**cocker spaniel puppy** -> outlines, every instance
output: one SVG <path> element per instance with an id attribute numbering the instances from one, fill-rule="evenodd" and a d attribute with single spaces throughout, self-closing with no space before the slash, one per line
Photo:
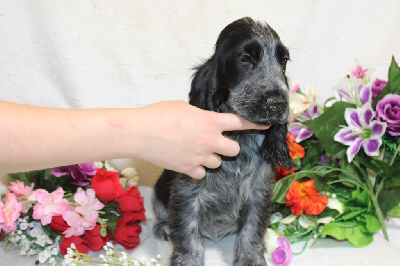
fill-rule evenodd
<path id="1" fill-rule="evenodd" d="M 153 204 L 157 220 L 153 229 L 156 237 L 171 240 L 173 244 L 173 251 L 171 257 L 171 265 L 204 265 L 204 256 L 203 237 L 216 240 L 232 232 L 237 232 L 234 251 L 235 256 L 234 265 L 266 265 L 264 254 L 264 237 L 269 221 L 271 209 L 271 196 L 273 188 L 275 166 L 292 167 L 292 162 L 286 142 L 288 115 L 288 87 L 285 72 L 286 63 L 289 59 L 288 49 L 282 44 L 278 35 L 268 24 L 246 17 L 233 22 L 225 27 L 220 34 L 215 47 L 215 53 L 203 64 L 196 69 L 189 96 L 191 104 L 203 109 L 226 113 L 235 113 L 250 121 L 260 124 L 271 125 L 270 129 L 265 131 L 252 130 L 226 133 L 229 137 L 238 141 L 241 148 L 240 154 L 233 158 L 224 157 L 221 166 L 216 169 L 208 169 L 205 177 L 199 181 L 181 173 L 165 170 L 155 186 L 155 195 Z"/>

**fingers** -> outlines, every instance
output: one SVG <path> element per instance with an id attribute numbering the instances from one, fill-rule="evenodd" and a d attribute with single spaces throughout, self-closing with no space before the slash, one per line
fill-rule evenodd
<path id="1" fill-rule="evenodd" d="M 205 168 L 201 166 L 200 166 L 196 168 L 187 173 L 186 174 L 195 179 L 201 179 L 205 176 L 206 172 Z"/>
<path id="2" fill-rule="evenodd" d="M 261 125 L 253 123 L 235 114 L 231 114 L 225 113 L 223 114 L 219 114 L 220 120 L 221 129 L 224 131 L 249 130 L 247 129 L 265 130 L 269 128 L 271 126 L 265 125 Z"/>

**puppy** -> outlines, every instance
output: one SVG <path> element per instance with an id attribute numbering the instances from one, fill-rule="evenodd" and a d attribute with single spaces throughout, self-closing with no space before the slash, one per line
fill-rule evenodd
<path id="1" fill-rule="evenodd" d="M 252 122 L 271 126 L 269 130 L 263 131 L 252 130 L 226 133 L 229 137 L 238 141 L 241 148 L 240 154 L 233 158 L 224 157 L 221 166 L 216 169 L 208 169 L 205 177 L 200 180 L 193 179 L 186 175 L 168 170 L 164 171 L 155 186 L 155 194 L 153 205 L 157 220 L 153 229 L 155 236 L 162 239 L 170 239 L 174 245 L 171 257 L 171 265 L 204 265 L 204 256 L 203 237 L 216 241 L 228 233 L 237 232 L 234 250 L 234 265 L 266 265 L 264 254 L 264 237 L 269 221 L 271 209 L 271 201 L 276 165 L 291 167 L 292 163 L 286 141 L 288 114 L 288 88 L 285 70 L 289 55 L 288 49 L 282 44 L 278 35 L 268 24 L 245 17 L 230 24 L 223 29 L 216 43 L 215 52 L 206 62 L 197 68 L 192 82 L 189 96 L 191 104 L 203 109 L 226 113 L 235 113 Z"/>

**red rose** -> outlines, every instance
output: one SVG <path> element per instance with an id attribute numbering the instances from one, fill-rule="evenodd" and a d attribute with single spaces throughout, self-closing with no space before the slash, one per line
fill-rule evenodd
<path id="1" fill-rule="evenodd" d="M 67 254 L 67 249 L 70 248 L 71 244 L 74 243 L 78 252 L 83 253 L 89 253 L 89 247 L 87 242 L 83 240 L 83 238 L 79 236 L 73 236 L 69 238 L 63 237 L 62 241 L 60 244 L 60 251 L 63 255 Z"/>
<path id="2" fill-rule="evenodd" d="M 102 227 L 98 224 L 97 223 L 94 229 L 85 231 L 85 232 L 83 236 L 83 240 L 87 243 L 90 250 L 94 251 L 98 251 L 102 249 L 104 245 L 108 242 L 111 237 L 111 235 L 107 233 L 105 237 L 102 237 L 100 233 L 101 228 Z"/>
<path id="3" fill-rule="evenodd" d="M 62 216 L 53 216 L 52 219 L 51 223 L 49 225 L 50 228 L 60 234 L 61 234 L 70 227 L 65 221 Z"/>
<path id="4" fill-rule="evenodd" d="M 122 185 L 120 184 L 119 175 L 117 172 L 105 171 L 101 169 L 98 169 L 97 173 L 92 179 L 91 184 L 91 188 L 95 189 L 96 197 L 104 202 L 108 202 L 113 201 L 122 193 L 123 189 Z"/>
<path id="5" fill-rule="evenodd" d="M 132 186 L 123 191 L 117 200 L 119 203 L 119 210 L 122 216 L 124 216 L 128 213 L 133 212 L 138 212 L 143 214 L 137 219 L 140 220 L 146 220 L 144 213 L 143 199 L 141 196 L 140 192 L 136 186 Z"/>
<path id="6" fill-rule="evenodd" d="M 140 242 L 139 234 L 140 234 L 142 229 L 140 225 L 137 221 L 133 214 L 127 214 L 127 215 L 119 219 L 117 223 L 116 229 L 114 235 L 114 239 L 113 243 L 115 244 L 118 243 L 122 245 L 125 249 L 130 250 L 136 247 Z"/>

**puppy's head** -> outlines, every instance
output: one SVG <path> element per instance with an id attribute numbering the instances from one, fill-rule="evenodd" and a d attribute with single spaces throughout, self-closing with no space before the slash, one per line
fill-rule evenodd
<path id="1" fill-rule="evenodd" d="M 285 75 L 286 64 L 289 59 L 288 49 L 282 43 L 278 35 L 268 24 L 245 17 L 231 23 L 222 30 L 216 43 L 214 55 L 203 64 L 198 67 L 192 82 L 192 87 L 189 95 L 190 103 L 200 108 L 213 111 L 235 113 L 250 121 L 259 124 L 271 125 L 270 129 L 265 132 L 265 137 L 261 153 L 272 165 L 278 164 L 284 167 L 290 167 L 292 163 L 286 141 L 287 125 L 289 112 L 287 79 Z"/>
<path id="2" fill-rule="evenodd" d="M 228 112 L 235 113 L 250 121 L 260 124 L 272 125 L 277 123 L 282 124 L 287 122 L 289 110 L 288 105 L 288 88 L 285 73 L 286 63 L 289 58 L 289 53 L 287 49 L 281 42 L 276 32 L 266 23 L 246 17 L 233 22 L 224 28 L 220 34 L 216 44 L 214 55 L 204 64 L 198 68 L 192 83 L 192 90 L 190 94 L 191 103 L 201 108 L 222 112 Z"/>

